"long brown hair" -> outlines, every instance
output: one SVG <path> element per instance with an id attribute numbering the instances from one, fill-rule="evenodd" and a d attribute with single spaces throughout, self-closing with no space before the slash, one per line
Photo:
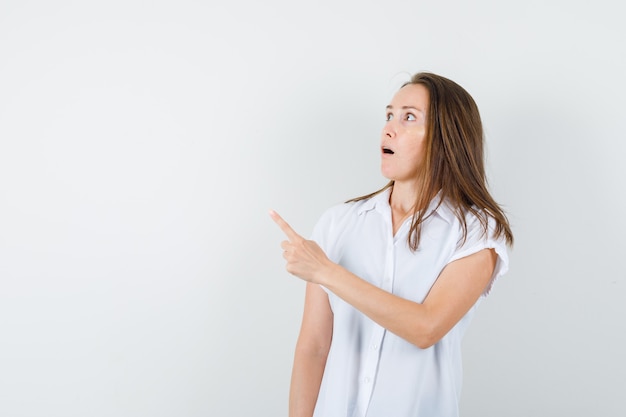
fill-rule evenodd
<path id="1" fill-rule="evenodd" d="M 440 205 L 444 199 L 450 203 L 463 228 L 463 240 L 467 239 L 467 226 L 465 213 L 470 212 L 478 218 L 483 228 L 483 233 L 488 234 L 488 217 L 494 218 L 495 223 L 494 238 L 504 237 L 508 245 L 513 245 L 513 235 L 507 217 L 488 191 L 484 165 L 484 138 L 482 124 L 477 105 L 469 93 L 458 84 L 444 77 L 430 73 L 422 72 L 414 75 L 411 80 L 403 85 L 416 84 L 424 86 L 429 92 L 429 107 L 426 117 L 426 150 L 424 164 L 425 168 L 418 173 L 420 188 L 416 197 L 408 240 L 411 250 L 416 251 L 419 245 L 422 225 L 427 215 L 426 210 L 433 198 L 441 191 Z M 376 192 L 349 200 L 349 202 L 367 199 L 393 186 L 395 181 L 391 181 L 384 187 Z"/>

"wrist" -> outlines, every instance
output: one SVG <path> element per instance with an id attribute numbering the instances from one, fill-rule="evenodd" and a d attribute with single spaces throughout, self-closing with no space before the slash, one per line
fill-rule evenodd
<path id="1" fill-rule="evenodd" d="M 315 278 L 316 283 L 325 287 L 333 281 L 333 277 L 336 276 L 338 271 L 342 268 L 340 265 L 336 264 L 329 260 L 328 260 L 325 266 L 319 270 Z"/>

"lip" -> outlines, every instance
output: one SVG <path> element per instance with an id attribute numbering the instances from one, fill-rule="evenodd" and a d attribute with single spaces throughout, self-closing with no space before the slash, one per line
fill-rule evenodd
<path id="1" fill-rule="evenodd" d="M 385 146 L 382 146 L 381 149 L 381 153 L 384 155 L 392 155 L 396 152 L 394 150 L 389 147 Z"/>

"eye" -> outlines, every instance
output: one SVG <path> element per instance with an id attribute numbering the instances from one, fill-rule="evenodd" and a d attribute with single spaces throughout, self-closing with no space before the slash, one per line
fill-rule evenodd
<path id="1" fill-rule="evenodd" d="M 393 119 L 393 115 L 391 113 L 387 113 L 386 116 L 386 121 L 389 121 Z"/>
<path id="2" fill-rule="evenodd" d="M 405 120 L 410 121 L 416 121 L 417 119 L 415 115 L 411 113 L 407 113 L 405 116 Z"/>

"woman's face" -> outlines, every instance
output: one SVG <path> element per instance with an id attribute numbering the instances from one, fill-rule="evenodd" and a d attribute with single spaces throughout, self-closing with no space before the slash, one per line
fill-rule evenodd
<path id="1" fill-rule="evenodd" d="M 429 94 L 427 89 L 419 84 L 410 84 L 401 88 L 395 95 L 386 109 L 386 123 L 382 131 L 381 140 L 381 170 L 383 175 L 390 180 L 398 181 L 415 180 L 418 172 L 423 163 L 426 146 L 426 114 L 429 104 Z"/>

